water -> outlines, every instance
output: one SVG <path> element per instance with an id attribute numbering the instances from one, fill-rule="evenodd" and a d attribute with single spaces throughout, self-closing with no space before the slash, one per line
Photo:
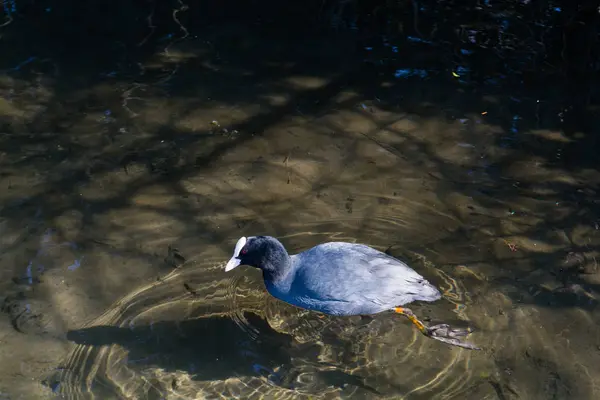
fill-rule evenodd
<path id="1" fill-rule="evenodd" d="M 524 28 L 500 12 L 489 25 L 465 24 L 455 33 L 444 16 L 453 9 L 421 3 L 416 21 L 413 10 L 392 9 L 406 30 L 383 23 L 350 2 L 308 4 L 301 8 L 263 3 L 252 5 L 172 2 L 139 6 L 29 4 L 5 2 L 0 71 L 0 306 L 0 399 L 214 399 L 218 398 L 275 399 L 595 399 L 600 386 L 599 243 L 598 174 L 594 129 L 598 124 L 593 83 L 587 93 L 564 88 L 550 66 L 538 67 L 538 42 L 527 42 Z M 239 236 L 277 235 L 292 254 L 331 239 L 366 243 L 407 261 L 443 291 L 442 301 L 410 306 L 422 320 L 475 329 L 469 340 L 484 348 L 478 352 L 451 347 L 421 336 L 406 319 L 387 313 L 369 318 L 333 318 L 296 309 L 267 296 L 259 272 L 244 267 L 226 275 L 223 269 Z M 495 26 L 496 53 L 479 47 Z M 548 25 L 558 11 L 549 3 Z M 558 46 L 547 37 L 546 52 Z"/>

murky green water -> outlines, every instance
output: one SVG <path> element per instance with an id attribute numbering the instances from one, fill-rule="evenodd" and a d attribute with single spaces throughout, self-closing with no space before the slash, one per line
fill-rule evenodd
<path id="1" fill-rule="evenodd" d="M 0 399 L 313 399 L 595 399 L 600 389 L 599 251 L 598 174 L 590 127 L 597 126 L 598 117 L 564 126 L 565 110 L 555 87 L 537 88 L 475 83 L 435 48 L 365 49 L 364 38 L 351 29 L 301 32 L 296 25 L 275 20 L 279 8 L 260 18 L 196 6 L 175 2 L 144 16 L 169 15 L 150 37 L 146 17 L 125 23 L 122 16 L 111 21 L 129 31 L 85 20 L 74 27 L 55 23 L 76 14 L 77 9 L 53 9 L 40 16 L 15 19 L 0 32 L 5 49 L 0 76 L 0 292 Z M 477 352 L 451 347 L 422 336 L 403 318 L 385 313 L 368 319 L 324 317 L 283 304 L 266 293 L 259 272 L 243 267 L 228 275 L 222 270 L 239 236 L 277 235 L 292 254 L 328 240 L 366 243 L 405 260 L 442 289 L 443 301 L 410 306 L 422 319 L 475 329 L 469 340 L 484 348 Z M 88 23 L 90 32 L 76 30 Z"/>

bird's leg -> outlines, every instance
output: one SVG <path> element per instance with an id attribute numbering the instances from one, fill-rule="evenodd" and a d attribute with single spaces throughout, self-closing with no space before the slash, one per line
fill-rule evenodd
<path id="1" fill-rule="evenodd" d="M 476 350 L 480 350 L 481 349 L 470 343 L 461 341 L 459 337 L 467 336 L 471 331 L 469 328 L 465 329 L 452 329 L 448 324 L 440 324 L 429 327 L 419 320 L 410 309 L 401 307 L 395 307 L 394 311 L 398 314 L 402 315 L 409 319 L 419 330 L 422 333 L 426 336 L 445 343 L 464 348 Z"/>

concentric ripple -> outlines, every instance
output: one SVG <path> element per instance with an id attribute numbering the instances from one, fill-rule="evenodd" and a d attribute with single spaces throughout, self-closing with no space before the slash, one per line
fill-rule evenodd
<path id="1" fill-rule="evenodd" d="M 227 275 L 223 271 L 225 258 L 210 258 L 197 256 L 158 281 L 130 293 L 85 327 L 68 333 L 68 339 L 76 344 L 67 358 L 47 381 L 57 393 L 68 399 L 161 399 L 266 398 L 289 399 L 320 398 L 457 398 L 486 382 L 487 377 L 480 373 L 491 368 L 484 355 L 446 346 L 422 336 L 402 317 L 385 313 L 369 318 L 335 318 L 301 310 L 283 303 L 266 294 L 259 271 L 242 267 Z M 446 301 L 413 307 L 416 314 L 452 324 L 457 319 L 452 309 L 470 300 L 456 279 L 417 254 L 412 254 L 413 266 L 428 275 L 440 277 Z M 282 238 L 293 253 L 321 242 L 335 240 L 360 241 L 347 234 L 315 225 L 314 229 Z"/>

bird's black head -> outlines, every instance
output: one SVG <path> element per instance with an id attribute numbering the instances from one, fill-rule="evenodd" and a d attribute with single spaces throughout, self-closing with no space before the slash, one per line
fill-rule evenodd
<path id="1" fill-rule="evenodd" d="M 261 269 L 264 274 L 275 276 L 284 271 L 290 266 L 290 259 L 288 254 L 283 245 L 275 238 L 268 236 L 255 236 L 253 237 L 243 237 L 239 239 L 235 247 L 233 255 L 227 264 L 225 271 L 230 271 L 240 265 L 246 265 Z"/>

